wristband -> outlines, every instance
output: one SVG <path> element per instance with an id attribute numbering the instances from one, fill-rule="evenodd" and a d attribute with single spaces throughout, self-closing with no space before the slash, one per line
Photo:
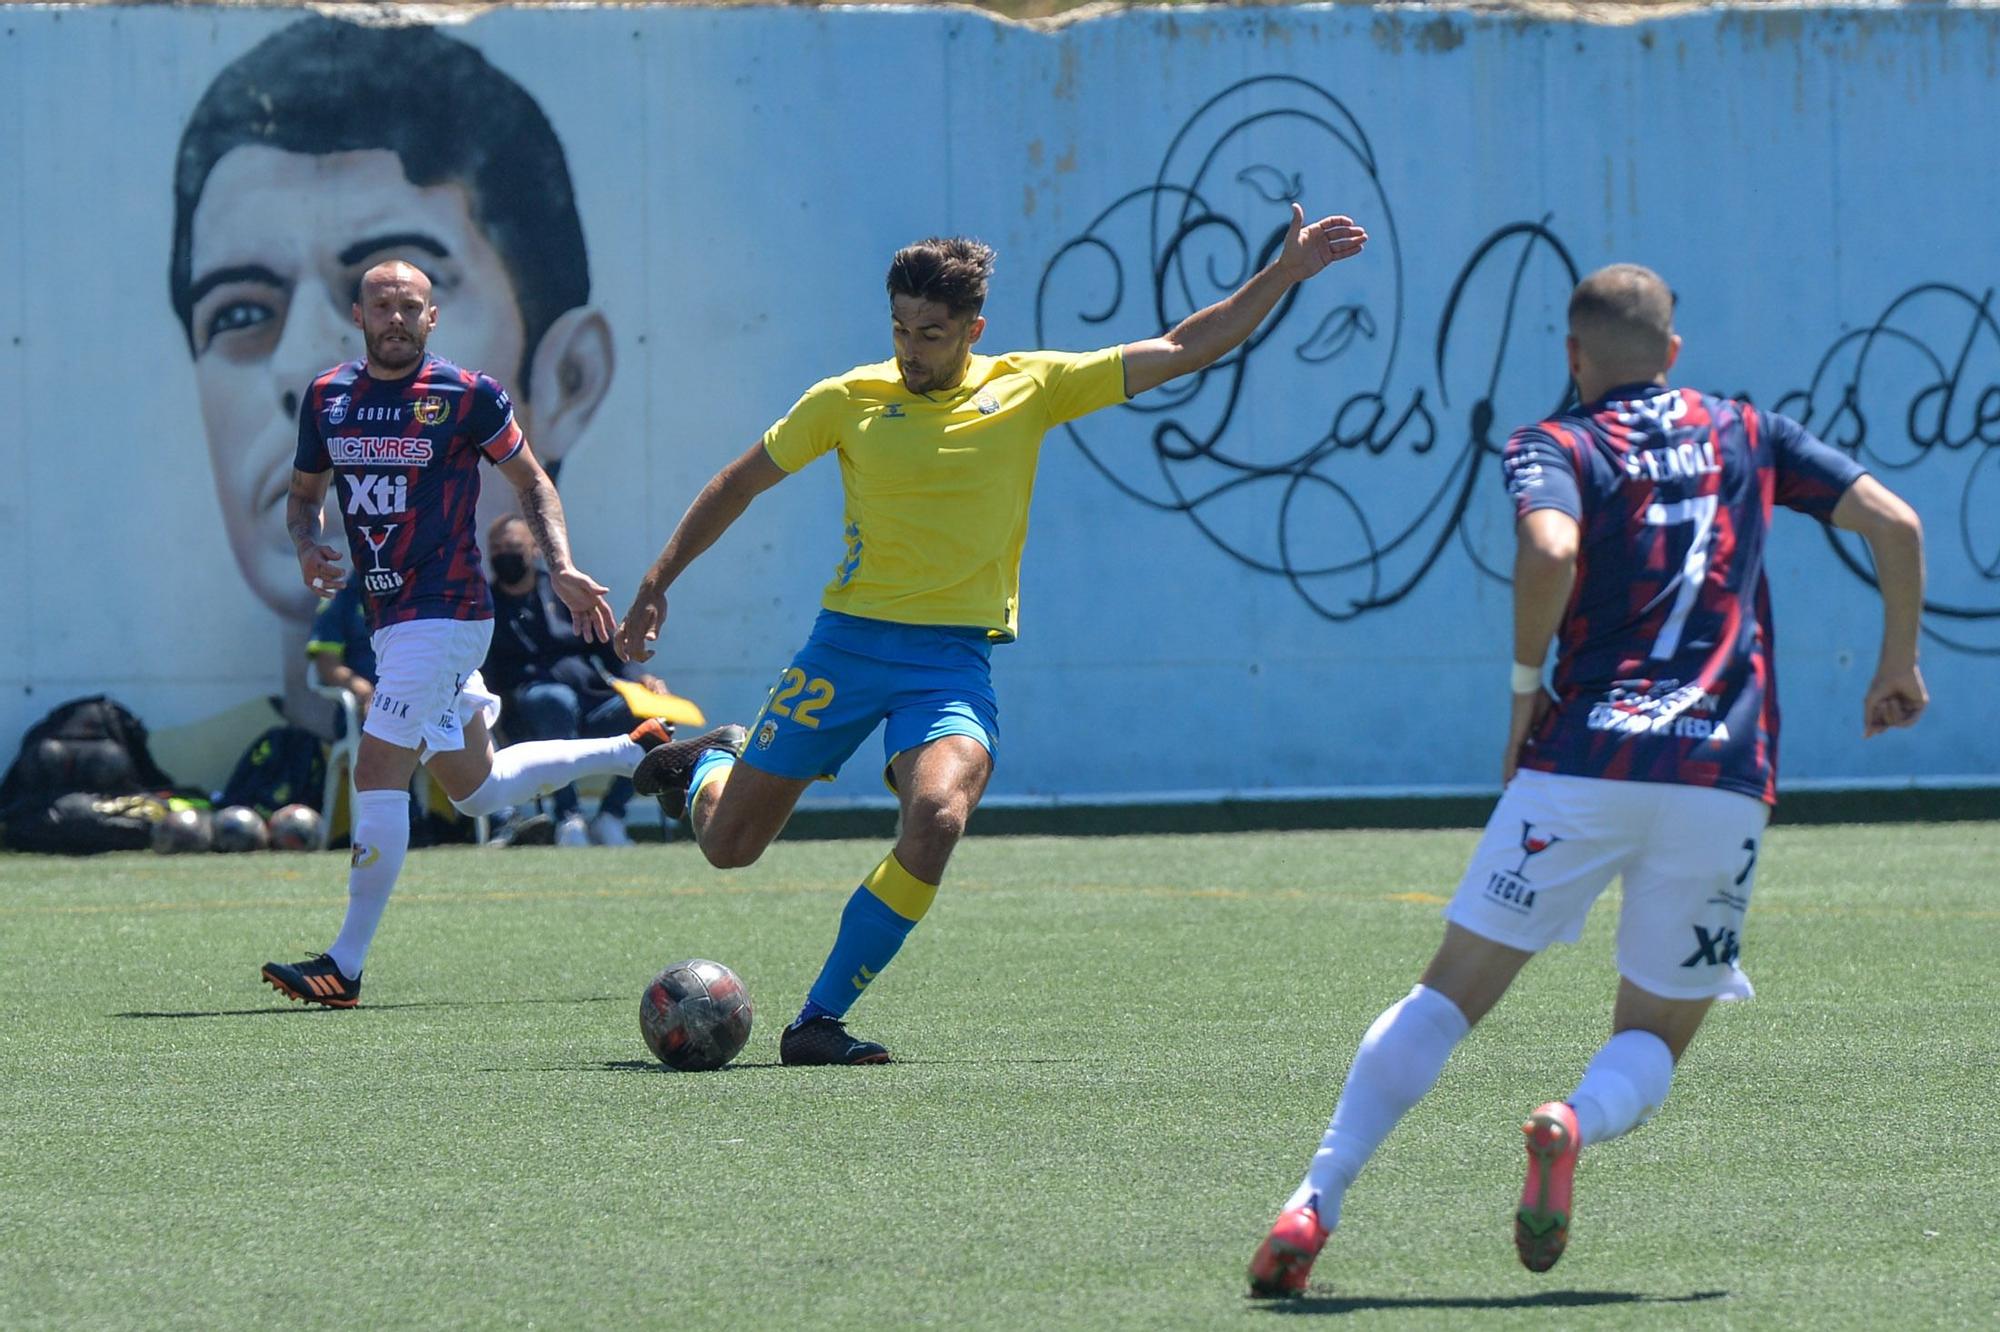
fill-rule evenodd
<path id="1" fill-rule="evenodd" d="M 1517 661 L 1512 664 L 1511 679 L 1512 692 L 1518 695 L 1537 692 L 1541 688 L 1542 672 L 1539 665 L 1526 665 Z"/>

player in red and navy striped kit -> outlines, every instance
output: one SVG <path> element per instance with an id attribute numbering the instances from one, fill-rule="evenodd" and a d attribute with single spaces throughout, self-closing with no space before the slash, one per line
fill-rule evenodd
<path id="1" fill-rule="evenodd" d="M 1913 723 L 1928 701 L 1916 660 L 1922 589 L 1921 528 L 1912 510 L 1857 466 L 1785 417 L 1665 383 L 1679 350 L 1668 288 L 1648 269 L 1618 264 L 1587 277 L 1570 300 L 1569 367 L 1583 407 L 1515 433 L 1504 453 L 1504 474 L 1517 511 L 1514 692 L 1501 799 L 1449 908 L 1445 938 L 1418 985 L 1365 1034 L 1318 1153 L 1250 1265 L 1254 1295 L 1299 1294 L 1355 1177 L 1397 1122 L 1432 1086 L 1453 1048 L 1544 946 L 1579 938 L 1589 906 L 1614 877 L 1623 879 L 1613 1031 L 1567 1101 L 1542 1104 L 1527 1119 L 1528 1175 L 1514 1225 L 1520 1259 L 1534 1271 L 1548 1270 L 1567 1244 L 1571 1183 L 1579 1148 L 1629 1132 L 1663 1104 L 1675 1066 L 1714 999 L 1751 993 L 1736 959 L 1775 779 L 1778 706 L 1764 553 L 1774 504 L 1859 533 L 1869 543 L 1886 609 L 1880 661 L 1863 703 L 1863 736 Z M 1541 685 L 1541 662 L 1552 636 L 1558 641 L 1553 698 Z"/>
<path id="2" fill-rule="evenodd" d="M 1852 459 L 1815 439 L 1793 420 L 1738 402 L 1644 382 L 1615 387 L 1591 405 L 1516 433 L 1505 448 L 1504 469 L 1519 517 L 1550 509 L 1580 524 L 1575 586 L 1558 635 L 1557 701 L 1529 735 L 1519 766 L 1550 773 L 1718 787 L 1774 803 L 1778 719 L 1769 602 L 1762 564 L 1773 503 L 1826 520 L 1863 471 Z"/>
<path id="3" fill-rule="evenodd" d="M 493 631 L 492 599 L 482 571 L 475 524 L 481 462 L 492 463 L 513 487 L 546 558 L 552 583 L 585 640 L 608 642 L 615 623 L 602 586 L 574 567 L 560 501 L 515 421 L 507 395 L 495 381 L 425 352 L 438 315 L 427 276 L 411 265 L 393 261 L 372 267 L 362 278 L 352 317 L 364 333 L 366 356 L 319 374 L 303 397 L 287 520 L 307 586 L 327 596 L 347 581 L 338 551 L 321 543 L 322 507 L 332 483 L 368 607 L 378 674 L 353 773 L 355 792 L 348 912 L 328 952 L 295 964 L 266 963 L 263 978 L 289 997 L 338 1008 L 357 1003 L 363 962 L 408 850 L 407 788 L 418 761 L 424 762 L 460 811 L 478 817 L 594 774 L 629 775 L 647 750 L 669 737 L 657 721 L 615 739 L 528 742 L 495 752 L 489 736 L 500 706 L 478 675 Z"/>
<path id="4" fill-rule="evenodd" d="M 296 470 L 315 475 L 334 469 L 338 482 L 336 497 L 374 629 L 418 619 L 490 620 L 492 600 L 482 572 L 473 519 L 480 490 L 479 463 L 508 464 L 526 446 L 507 395 L 497 382 L 426 352 L 407 376 L 385 382 L 370 375 L 365 358 L 346 362 L 323 373 L 310 385 L 300 410 Z"/>

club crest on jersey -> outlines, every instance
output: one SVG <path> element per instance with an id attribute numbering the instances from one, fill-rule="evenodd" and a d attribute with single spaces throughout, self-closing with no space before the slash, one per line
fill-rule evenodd
<path id="1" fill-rule="evenodd" d="M 434 394 L 425 396 L 412 404 L 412 416 L 417 423 L 424 426 L 434 426 L 443 422 L 447 415 L 447 406 L 442 398 Z"/>
<path id="2" fill-rule="evenodd" d="M 337 426 L 346 421 L 350 400 L 349 394 L 337 394 L 329 397 L 323 407 L 328 425 Z"/>
<path id="3" fill-rule="evenodd" d="M 755 741 L 757 748 L 761 750 L 768 749 L 774 741 L 776 736 L 776 726 L 774 721 L 766 719 L 761 725 Z"/>

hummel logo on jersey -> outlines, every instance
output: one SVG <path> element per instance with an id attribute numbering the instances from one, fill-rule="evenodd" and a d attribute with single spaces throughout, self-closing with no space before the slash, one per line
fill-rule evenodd
<path id="1" fill-rule="evenodd" d="M 351 489 L 346 512 L 373 515 L 401 514 L 408 510 L 408 480 L 406 476 L 390 476 L 358 474 L 344 474 L 343 479 Z"/>
<path id="2" fill-rule="evenodd" d="M 1739 957 L 1739 941 L 1734 929 L 1723 927 L 1713 933 L 1699 925 L 1694 925 L 1697 949 L 1679 965 L 1684 968 L 1706 965 L 1730 965 Z"/>
<path id="3" fill-rule="evenodd" d="M 889 403 L 881 414 L 884 419 L 905 419 L 905 414 L 900 403 Z"/>

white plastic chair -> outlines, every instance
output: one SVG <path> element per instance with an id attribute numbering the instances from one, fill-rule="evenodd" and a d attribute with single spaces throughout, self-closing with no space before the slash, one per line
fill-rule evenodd
<path id="1" fill-rule="evenodd" d="M 326 773 L 320 808 L 322 813 L 319 849 L 325 850 L 330 834 L 338 797 L 343 788 L 349 792 L 350 819 L 354 808 L 351 778 L 358 752 L 361 732 L 358 700 L 350 690 L 313 679 L 309 668 L 308 683 L 313 692 L 334 701 L 341 715 L 342 724 L 339 736 L 330 743 L 326 764 Z"/>

